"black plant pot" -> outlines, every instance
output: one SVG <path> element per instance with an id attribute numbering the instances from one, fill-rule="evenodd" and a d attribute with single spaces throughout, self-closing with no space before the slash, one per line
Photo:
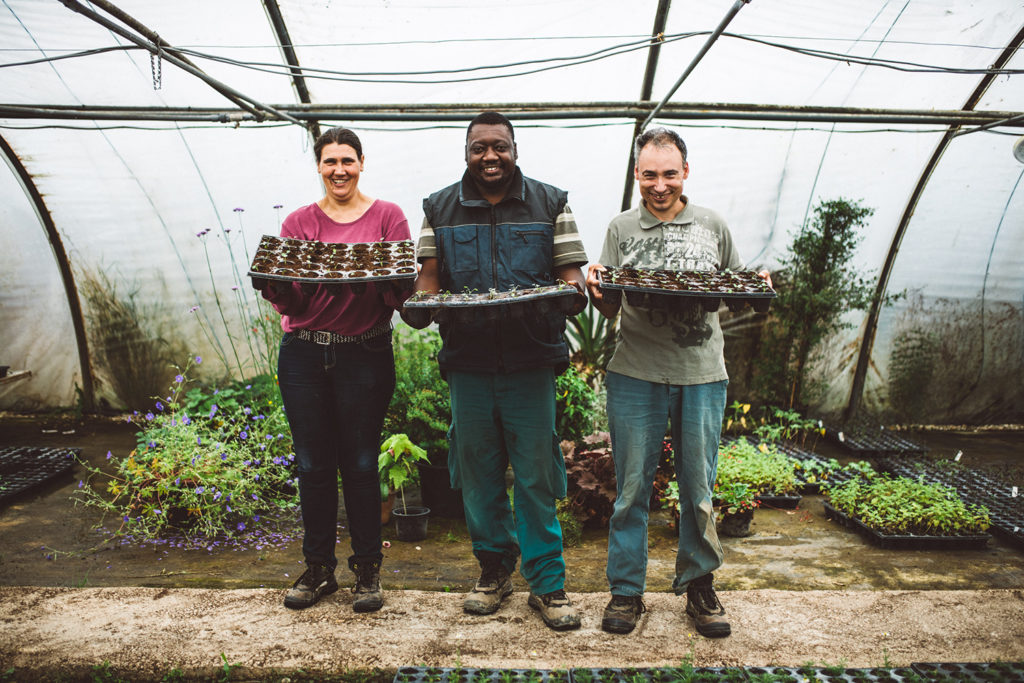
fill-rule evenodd
<path id="1" fill-rule="evenodd" d="M 719 525 L 719 533 L 724 536 L 731 537 L 746 537 L 752 535 L 753 531 L 749 528 L 754 515 L 754 510 L 752 509 L 731 514 L 722 512 L 721 519 Z"/>
<path id="2" fill-rule="evenodd" d="M 464 519 L 464 512 L 462 492 L 458 489 L 452 489 L 450 483 L 450 474 L 447 464 L 435 464 L 417 463 L 419 473 L 421 500 L 437 516 L 447 518 Z"/>
<path id="3" fill-rule="evenodd" d="M 395 523 L 397 540 L 411 542 L 426 539 L 429 518 L 430 508 L 415 506 L 408 506 L 401 508 L 396 508 L 391 512 Z"/>

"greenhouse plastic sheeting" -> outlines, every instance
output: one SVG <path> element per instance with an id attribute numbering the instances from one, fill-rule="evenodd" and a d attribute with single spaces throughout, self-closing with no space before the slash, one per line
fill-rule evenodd
<path id="1" fill-rule="evenodd" d="M 207 84 L 141 49 L 130 49 L 126 39 L 55 0 L 5 0 L 0 7 L 0 135 L 17 158 L 0 167 L 0 364 L 33 371 L 32 380 L 0 389 L 0 408 L 37 409 L 72 404 L 83 381 L 71 310 L 41 214 L 51 220 L 67 255 L 90 344 L 84 360 L 95 374 L 97 397 L 122 405 L 96 347 L 103 318 L 86 299 L 85 282 L 103 283 L 133 305 L 145 329 L 180 357 L 203 356 L 203 374 L 212 377 L 247 361 L 246 326 L 234 301 L 253 302 L 243 272 L 261 234 L 277 233 L 283 215 L 322 196 L 307 129 L 282 121 L 147 120 L 145 115 L 189 107 L 239 114 L 243 111 Z M 562 108 L 638 101 L 658 4 L 583 0 L 467 2 L 276 0 L 314 106 L 562 104 Z M 889 407 L 892 349 L 920 339 L 929 363 L 927 413 L 936 421 L 1018 418 L 1023 410 L 1024 168 L 1011 153 L 1024 128 L 1002 126 L 954 138 L 924 184 L 892 268 L 888 291 L 907 295 L 880 313 L 863 395 L 866 408 L 883 411 Z M 1024 26 L 1024 3 L 1003 0 L 780 2 L 754 0 L 742 8 L 670 100 L 674 104 L 727 104 L 927 111 L 960 109 Z M 701 118 L 655 119 L 680 131 L 690 148 L 686 195 L 724 215 L 749 266 L 773 268 L 817 201 L 843 196 L 875 209 L 854 257 L 857 268 L 879 274 L 911 196 L 947 128 L 938 124 L 729 119 L 708 114 Z M 185 48 L 198 68 L 250 99 L 279 109 L 300 104 L 264 2 L 232 0 L 165 3 L 119 0 L 115 5 L 176 48 Z M 619 211 L 635 119 L 610 116 L 516 119 L 519 162 L 526 174 L 567 189 L 591 261 L 597 260 L 608 221 Z M 423 197 L 461 177 L 466 115 L 443 121 L 353 120 L 331 115 L 320 126 L 349 125 L 362 136 L 366 161 L 361 190 L 401 205 L 416 236 Z M 650 100 L 661 102 L 735 3 L 726 0 L 674 1 L 669 8 Z M 829 384 L 816 410 L 836 414 L 847 405 L 867 312 L 848 313 L 849 327 L 831 341 L 814 368 Z M 975 111 L 1024 112 L 1024 56 L 1018 51 L 980 96 Z M 134 120 L 58 119 L 48 107 L 138 107 Z M 30 117 L 11 114 L 11 104 L 40 110 Z M 79 3 L 109 19 L 101 4 Z"/>

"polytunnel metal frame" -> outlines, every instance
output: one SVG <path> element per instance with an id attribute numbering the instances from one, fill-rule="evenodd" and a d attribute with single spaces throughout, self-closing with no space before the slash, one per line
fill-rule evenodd
<path id="1" fill-rule="evenodd" d="M 998 73 L 1024 43 L 1024 26 L 1017 32 L 982 78 L 963 106 L 956 110 L 917 110 L 710 103 L 668 103 L 669 99 L 710 48 L 731 19 L 748 0 L 736 0 L 721 23 L 661 102 L 651 101 L 661 44 L 672 0 L 659 0 L 638 102 L 571 102 L 365 105 L 313 104 L 278 1 L 263 0 L 263 5 L 290 76 L 299 105 L 263 104 L 209 76 L 171 45 L 108 0 L 90 0 L 138 34 L 133 33 L 75 0 L 59 0 L 62 4 L 207 83 L 239 108 L 107 107 L 0 104 L 0 116 L 9 118 L 187 122 L 204 121 L 236 125 L 241 122 L 265 122 L 270 117 L 305 127 L 314 138 L 319 135 L 321 121 L 418 122 L 467 121 L 482 110 L 498 109 L 520 120 L 634 118 L 634 135 L 655 117 L 667 120 L 736 120 L 786 122 L 937 124 L 949 126 L 920 174 L 892 238 L 861 337 L 858 358 L 844 419 L 851 419 L 859 408 L 880 310 L 891 272 L 905 233 L 918 202 L 940 158 L 955 136 L 996 127 L 1024 128 L 1024 112 L 973 110 Z M 94 411 L 94 391 L 83 317 L 71 271 L 57 228 L 33 180 L 6 141 L 0 135 L 0 149 L 16 171 L 39 216 L 58 263 L 72 314 L 83 377 L 83 410 Z M 632 198 L 634 154 L 630 144 L 622 207 L 628 208 Z"/>

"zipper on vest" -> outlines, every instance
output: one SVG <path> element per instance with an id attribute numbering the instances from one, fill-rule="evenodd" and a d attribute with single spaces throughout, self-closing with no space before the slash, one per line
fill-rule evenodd
<path id="1" fill-rule="evenodd" d="M 492 278 L 491 287 L 497 289 L 498 285 L 497 274 L 497 267 L 498 253 L 496 239 L 496 219 L 495 204 L 490 205 L 490 218 L 491 238 L 490 242 L 491 250 Z M 501 315 L 497 319 L 493 328 L 494 332 L 494 347 L 497 351 L 497 368 L 499 373 L 504 373 L 503 358 L 503 351 L 501 341 L 501 326 L 502 328 Z"/>

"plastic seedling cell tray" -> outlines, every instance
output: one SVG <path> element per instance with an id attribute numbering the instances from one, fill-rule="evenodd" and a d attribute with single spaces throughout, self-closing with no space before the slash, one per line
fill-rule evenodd
<path id="1" fill-rule="evenodd" d="M 569 683 L 570 677 L 568 670 L 562 669 L 551 670 L 543 669 L 522 669 L 423 667 L 404 666 L 398 669 L 392 683 Z"/>
<path id="2" fill-rule="evenodd" d="M 873 456 L 877 457 L 891 455 L 923 454 L 927 450 L 923 445 L 884 429 L 875 430 L 859 428 L 850 429 L 827 429 L 828 436 L 842 447 L 860 456 Z"/>
<path id="3" fill-rule="evenodd" d="M 328 243 L 264 235 L 254 256 L 247 275 L 251 277 L 275 280 L 321 284 L 346 284 L 398 280 L 414 280 L 417 274 L 415 266 L 415 249 L 412 241 L 402 241 L 362 243 Z"/>
<path id="4" fill-rule="evenodd" d="M 749 304 L 758 312 L 767 312 L 776 293 L 755 271 L 678 271 L 608 267 L 605 272 L 597 272 L 603 296 L 613 303 L 620 301 L 623 294 L 631 305 L 671 309 L 697 300 L 707 312 L 717 311 L 723 299 L 731 311 L 737 311 Z"/>
<path id="5" fill-rule="evenodd" d="M 792 510 L 797 508 L 802 499 L 802 495 L 785 495 L 764 494 L 756 496 L 760 506 L 778 509 Z"/>
<path id="6" fill-rule="evenodd" d="M 404 303 L 406 309 L 431 310 L 438 314 L 470 319 L 496 319 L 502 316 L 517 317 L 529 314 L 543 315 L 552 311 L 567 313 L 571 310 L 577 290 L 570 285 L 553 285 L 532 288 L 501 291 L 455 293 L 447 292 L 434 293 L 418 292 Z"/>
<path id="7" fill-rule="evenodd" d="M 0 505 L 5 503 L 44 484 L 53 479 L 71 472 L 74 468 L 75 458 L 81 451 L 75 448 L 18 447 L 0 448 Z"/>
<path id="8" fill-rule="evenodd" d="M 744 669 L 732 667 L 709 667 L 677 668 L 673 667 L 655 668 L 620 668 L 606 667 L 604 668 L 575 668 L 570 671 L 572 683 L 637 683 L 642 680 L 652 683 L 675 683 L 681 681 L 696 683 L 707 683 L 723 681 L 740 683 L 749 680 Z"/>
<path id="9" fill-rule="evenodd" d="M 808 666 L 798 667 L 767 666 L 765 667 L 747 667 L 745 670 L 752 680 L 762 679 L 771 680 L 775 683 L 902 683 L 906 681 L 919 681 L 920 677 L 911 667 L 889 668 L 867 668 L 817 667 Z"/>
<path id="10" fill-rule="evenodd" d="M 1024 662 L 966 663 L 915 663 L 911 665 L 914 670 L 927 681 L 939 683 L 953 682 L 960 683 L 978 683 L 1019 681 L 1024 681 Z"/>
<path id="11" fill-rule="evenodd" d="M 827 501 L 823 503 L 826 518 L 835 521 L 845 527 L 858 532 L 871 543 L 885 549 L 903 550 L 982 550 L 986 548 L 991 537 L 989 534 L 949 535 L 945 536 L 906 534 L 887 534 L 868 526 L 861 521 L 833 507 Z"/>

